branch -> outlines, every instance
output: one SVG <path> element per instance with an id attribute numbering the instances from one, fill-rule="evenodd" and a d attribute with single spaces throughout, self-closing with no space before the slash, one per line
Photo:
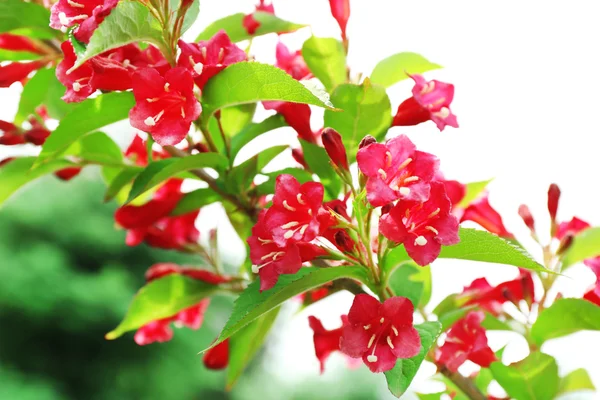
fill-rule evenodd
<path id="1" fill-rule="evenodd" d="M 447 369 L 446 365 L 438 365 L 438 369 L 440 373 L 441 373 L 450 380 L 468 397 L 473 400 L 487 400 L 487 398 L 477 387 L 471 379 L 465 377 L 457 372 L 453 372 Z"/>
<path id="2" fill-rule="evenodd" d="M 217 184 L 215 179 L 213 178 L 202 169 L 195 169 L 188 171 L 208 184 L 211 189 L 233 204 L 239 209 L 243 211 L 251 218 L 255 221 L 259 212 L 255 207 L 248 205 L 242 203 L 239 198 L 223 191 Z M 173 146 L 162 146 L 171 156 L 178 157 L 185 157 L 189 154 Z"/>

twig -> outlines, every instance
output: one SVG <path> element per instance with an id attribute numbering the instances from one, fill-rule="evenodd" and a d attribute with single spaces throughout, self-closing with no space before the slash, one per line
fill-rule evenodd
<path id="1" fill-rule="evenodd" d="M 477 387 L 471 379 L 465 377 L 459 373 L 450 371 L 445 365 L 438 365 L 438 369 L 440 373 L 450 380 L 468 397 L 473 400 L 487 400 L 487 398 Z"/>

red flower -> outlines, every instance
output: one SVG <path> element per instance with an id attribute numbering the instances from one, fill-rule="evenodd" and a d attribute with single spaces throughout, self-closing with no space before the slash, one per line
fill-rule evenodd
<path id="1" fill-rule="evenodd" d="M 247 15 L 243 18 L 242 25 L 250 35 L 253 35 L 260 26 L 260 22 L 257 21 L 254 17 L 254 13 L 252 13 Z M 259 4 L 256 5 L 256 11 L 264 12 L 268 13 L 273 14 L 275 13 L 274 8 L 272 4 L 265 4 L 265 0 L 259 0 Z"/>
<path id="2" fill-rule="evenodd" d="M 41 125 L 33 128 L 25 132 L 24 137 L 27 142 L 35 145 L 39 146 L 43 145 L 48 137 L 52 133 Z"/>
<path id="3" fill-rule="evenodd" d="M 483 367 L 488 367 L 492 362 L 496 361 L 496 357 L 494 353 L 488 345 L 485 329 L 480 326 L 484 318 L 484 312 L 469 312 L 466 317 L 462 318 L 454 324 L 448 333 L 444 343 L 439 349 L 436 355 L 436 361 L 444 365 L 451 371 L 455 372 L 467 359 Z"/>
<path id="4" fill-rule="evenodd" d="M 25 137 L 21 133 L 18 127 L 12 123 L 6 121 L 0 120 L 0 132 L 2 132 L 2 136 L 0 136 L 0 145 L 7 145 L 5 146 L 13 145 L 17 145 L 26 143 Z"/>
<path id="5" fill-rule="evenodd" d="M 197 43 L 187 43 L 181 40 L 178 43 L 181 53 L 179 57 L 177 66 L 186 68 L 191 72 L 196 84 L 202 89 L 209 79 L 230 65 L 247 59 L 246 53 L 236 45 L 232 43 L 227 34 L 224 30 L 220 30 L 209 41 L 201 41 Z"/>
<path id="6" fill-rule="evenodd" d="M 229 339 L 227 339 L 210 349 L 204 354 L 203 358 L 203 362 L 206 368 L 213 370 L 220 370 L 226 368 L 228 364 L 229 358 Z"/>
<path id="7" fill-rule="evenodd" d="M 359 150 L 357 156 L 358 165 L 362 173 L 368 177 L 366 187 L 368 200 L 372 206 L 378 207 L 400 198 L 404 200 L 424 201 L 429 197 L 430 183 L 439 167 L 439 160 L 431 154 L 416 150 L 415 146 L 404 134 L 390 140 L 385 144 L 373 143 Z"/>
<path id="8" fill-rule="evenodd" d="M 595 286 L 590 290 L 584 294 L 583 298 L 599 306 L 600 306 L 600 284 L 598 281 Z"/>
<path id="9" fill-rule="evenodd" d="M 147 271 L 145 275 L 146 281 L 149 282 L 171 274 L 179 274 L 211 284 L 216 285 L 231 281 L 231 277 L 222 275 L 218 275 L 209 271 L 205 270 L 187 267 L 180 267 L 179 265 L 172 263 L 158 263 L 151 266 Z"/>
<path id="10" fill-rule="evenodd" d="M 589 228 L 590 224 L 582 220 L 577 217 L 573 217 L 570 221 L 566 222 L 561 222 L 558 227 L 556 234 L 556 239 L 562 240 L 565 236 L 569 235 L 574 236 L 578 234 L 582 231 Z"/>
<path id="11" fill-rule="evenodd" d="M 338 218 L 341 217 L 350 223 L 351 219 L 347 211 L 347 207 L 345 201 L 337 199 L 324 203 L 318 214 L 320 229 L 319 236 L 322 236 L 338 248 L 341 252 L 348 254 L 353 254 L 356 248 L 356 244 L 344 229 L 334 227 L 339 224 Z M 330 211 L 335 212 L 339 217 L 334 217 Z"/>
<path id="12" fill-rule="evenodd" d="M 197 304 L 191 307 L 185 309 L 179 312 L 174 318 L 174 322 L 177 327 L 181 327 L 184 326 L 196 330 L 200 328 L 202 324 L 205 313 L 210 303 L 210 299 L 208 298 L 202 300 Z"/>
<path id="13" fill-rule="evenodd" d="M 153 321 L 143 326 L 136 331 L 134 338 L 135 343 L 141 346 L 147 345 L 156 342 L 166 342 L 171 340 L 173 336 L 173 332 L 170 326 L 171 321 L 170 317 L 165 319 Z"/>
<path id="14" fill-rule="evenodd" d="M 472 282 L 470 286 L 466 287 L 460 297 L 467 300 L 466 305 L 477 304 L 483 309 L 497 316 L 501 311 L 501 307 L 507 300 L 518 306 L 521 300 L 525 300 L 528 304 L 532 303 L 535 297 L 534 286 L 532 275 L 529 271 L 521 270 L 519 276 L 515 279 L 500 284 L 495 287 L 491 287 L 485 278 L 479 278 Z"/>
<path id="15" fill-rule="evenodd" d="M 440 180 L 440 182 L 444 184 L 444 187 L 447 195 L 450 200 L 453 209 L 457 208 L 456 207 L 466 195 L 466 186 L 458 181 L 454 180 Z"/>
<path id="16" fill-rule="evenodd" d="M 200 115 L 201 107 L 193 92 L 194 83 L 190 72 L 180 67 L 169 70 L 163 78 L 156 69 L 148 68 L 136 71 L 133 76 L 133 88 L 136 104 L 129 114 L 131 125 L 136 128 L 151 134 L 154 140 L 161 145 L 175 145 L 185 138 L 193 121 Z"/>
<path id="17" fill-rule="evenodd" d="M 487 294 L 494 289 L 485 278 L 477 278 L 470 285 L 464 288 L 462 293 L 461 293 L 458 298 L 467 300 L 466 305 L 476 305 L 494 315 L 498 315 L 502 310 L 502 305 L 505 299 L 497 299 Z"/>
<path id="18" fill-rule="evenodd" d="M 487 194 L 473 202 L 465 209 L 460 222 L 467 221 L 474 221 L 488 231 L 504 238 L 511 239 L 515 237 L 505 228 L 502 218 L 498 212 L 492 208 L 489 202 Z"/>
<path id="19" fill-rule="evenodd" d="M 8 64 L 4 66 L 0 66 L 0 88 L 10 87 L 13 83 L 17 82 L 21 82 L 25 80 L 31 72 L 38 69 L 42 67 L 46 62 L 42 61 L 34 61 L 30 62 L 23 63 L 19 62 L 13 62 Z"/>
<path id="20" fill-rule="evenodd" d="M 324 193 L 323 184 L 316 182 L 308 182 L 301 185 L 294 176 L 286 174 L 277 176 L 273 201 L 273 205 L 265 216 L 265 227 L 271 232 L 274 242 L 277 246 L 285 246 L 291 242 L 309 242 L 315 238 L 319 231 L 319 225 L 318 212 L 322 205 Z"/>
<path id="21" fill-rule="evenodd" d="M 65 31 L 66 28 L 79 24 L 74 33 L 75 38 L 80 41 L 88 43 L 94 31 L 104 19 L 116 7 L 118 0 L 60 0 L 52 6 L 51 13 L 50 26 L 55 29 L 59 29 Z"/>
<path id="22" fill-rule="evenodd" d="M 310 107 L 306 104 L 272 101 L 261 102 L 266 110 L 275 110 L 278 114 L 282 115 L 288 125 L 294 129 L 297 133 L 299 138 L 314 144 L 317 144 L 317 134 L 312 131 L 310 124 L 311 111 Z"/>
<path id="23" fill-rule="evenodd" d="M 134 161 L 136 165 L 141 166 L 147 166 L 148 162 L 148 158 L 147 143 L 140 135 L 136 135 L 129 146 L 125 152 L 125 156 Z M 169 154 L 163 150 L 159 151 L 152 150 L 152 156 L 154 160 L 159 159 L 169 158 Z"/>
<path id="24" fill-rule="evenodd" d="M 269 213 L 278 210 L 273 210 L 274 206 L 270 209 L 261 211 L 257 222 L 252 229 L 252 235 L 247 239 L 250 249 L 250 257 L 253 264 L 252 271 L 260 275 L 260 291 L 267 290 L 273 287 L 281 274 L 295 274 L 301 267 L 303 262 L 309 261 L 324 253 L 319 247 L 309 243 L 298 243 L 290 242 L 281 246 L 275 243 L 272 229 L 267 228 L 266 221 Z"/>
<path id="25" fill-rule="evenodd" d="M 45 52 L 37 46 L 35 42 L 28 38 L 24 36 L 15 35 L 8 33 L 0 34 L 0 49 L 4 49 L 12 51 L 25 51 L 38 54 L 45 54 Z"/>
<path id="26" fill-rule="evenodd" d="M 400 201 L 386 214 L 381 217 L 379 230 L 389 240 L 399 243 L 403 243 L 409 256 L 418 264 L 422 266 L 430 263 L 436 259 L 440 252 L 442 245 L 452 245 L 459 242 L 458 229 L 458 220 L 451 213 L 451 204 L 445 192 L 443 184 L 436 182 L 431 182 L 431 190 L 429 200 L 422 203 L 408 200 Z"/>
<path id="27" fill-rule="evenodd" d="M 410 300 L 403 297 L 393 297 L 386 300 L 383 304 L 373 297 L 366 294 L 360 294 L 355 296 L 354 300 L 348 315 L 348 324 L 344 324 L 340 345 L 341 351 L 350 356 L 356 358 L 361 357 L 372 372 L 383 372 L 392 369 L 395 365 L 398 358 L 410 358 L 415 356 L 419 353 L 421 346 L 420 336 L 413 326 L 413 316 L 414 308 Z"/>
<path id="28" fill-rule="evenodd" d="M 456 116 L 451 112 L 449 108 L 454 96 L 454 85 L 435 80 L 427 82 L 421 75 L 416 74 L 409 76 L 415 81 L 415 85 L 412 90 L 413 96 L 401 103 L 393 120 L 392 126 L 407 126 L 416 125 L 431 119 L 437 126 L 441 132 L 447 125 L 457 128 L 458 126 Z"/>
<path id="29" fill-rule="evenodd" d="M 279 41 L 276 48 L 276 62 L 275 66 L 283 70 L 297 80 L 308 79 L 312 75 L 307 65 L 302 56 L 301 49 L 291 53 L 287 46 Z"/>
<path id="30" fill-rule="evenodd" d="M 337 22 L 340 27 L 343 41 L 347 39 L 346 32 L 346 28 L 348 20 L 350 16 L 350 4 L 349 0 L 329 0 L 331 11 L 332 15 Z"/>
<path id="31" fill-rule="evenodd" d="M 331 330 L 326 330 L 319 319 L 313 316 L 308 317 L 310 328 L 314 331 L 313 339 L 315 350 L 315 354 L 319 361 L 321 374 L 324 373 L 326 361 L 333 352 L 340 351 L 340 342 L 345 323 L 346 325 L 348 321 L 346 314 L 341 316 L 342 324 L 343 325 L 338 328 Z"/>
<path id="32" fill-rule="evenodd" d="M 65 95 L 61 98 L 66 102 L 78 102 L 84 100 L 97 90 L 92 79 L 94 72 L 90 61 L 86 62 L 75 70 L 71 70 L 75 63 L 77 58 L 72 45 L 68 40 L 61 44 L 61 48 L 64 54 L 64 59 L 58 65 L 56 69 L 56 75 L 58 79 L 66 88 Z"/>
<path id="33" fill-rule="evenodd" d="M 64 181 L 68 181 L 72 179 L 76 176 L 81 172 L 82 168 L 78 167 L 68 167 L 55 172 L 55 176 Z"/>
<path id="34" fill-rule="evenodd" d="M 322 141 L 326 151 L 334 165 L 335 165 L 342 170 L 349 171 L 348 159 L 347 158 L 346 150 L 343 143 L 341 135 L 338 132 L 331 128 L 325 128 L 322 133 Z"/>

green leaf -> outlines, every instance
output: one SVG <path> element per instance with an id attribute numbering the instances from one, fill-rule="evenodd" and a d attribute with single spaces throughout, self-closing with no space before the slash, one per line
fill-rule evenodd
<path id="1" fill-rule="evenodd" d="M 267 118 L 259 123 L 252 123 L 243 128 L 239 133 L 232 137 L 230 144 L 231 157 L 231 161 L 233 161 L 241 149 L 247 144 L 255 138 L 269 131 L 282 127 L 287 126 L 282 116 L 277 114 Z"/>
<path id="2" fill-rule="evenodd" d="M 307 25 L 297 24 L 283 20 L 272 14 L 263 12 L 254 12 L 254 19 L 261 24 L 253 35 L 249 34 L 242 24 L 245 14 L 239 13 L 228 16 L 218 20 L 209 25 L 203 32 L 199 34 L 195 41 L 205 41 L 211 39 L 219 30 L 225 30 L 232 42 L 237 42 L 270 33 L 285 33 L 295 31 Z"/>
<path id="3" fill-rule="evenodd" d="M 173 316 L 180 311 L 196 304 L 201 300 L 213 294 L 218 290 L 218 286 L 209 284 L 202 281 L 176 274 L 172 274 L 151 282 L 142 287 L 135 296 L 123 320 L 116 328 L 105 335 L 106 339 L 113 340 L 121 336 L 126 332 L 137 329 L 146 324 L 153 321 Z"/>
<path id="4" fill-rule="evenodd" d="M 535 271 L 543 271 L 548 272 L 543 266 L 538 263 L 522 248 L 486 231 L 466 228 L 460 228 L 459 233 L 460 239 L 460 243 L 452 246 L 443 246 L 439 258 L 446 258 L 468 260 L 511 265 Z M 410 260 L 403 246 L 398 246 L 389 253 L 385 261 L 385 265 L 398 265 L 401 261 Z"/>
<path id="5" fill-rule="evenodd" d="M 516 400 L 552 400 L 558 391 L 559 380 L 557 364 L 553 357 L 540 352 L 532 352 L 528 357 L 517 363 L 506 366 L 499 362 L 495 362 L 490 365 L 490 368 L 496 381 L 503 387 L 510 397 Z"/>
<path id="6" fill-rule="evenodd" d="M 488 312 L 485 312 L 485 317 L 481 324 L 481 326 L 487 330 L 498 330 L 511 331 L 514 329 L 510 325 L 503 321 L 502 321 L 493 315 Z"/>
<path id="7" fill-rule="evenodd" d="M 243 104 L 225 108 L 220 110 L 221 118 L 221 126 L 226 137 L 230 138 L 234 136 L 238 133 L 251 122 L 256 108 L 256 103 L 251 103 L 249 104 Z M 225 149 L 225 145 L 221 131 L 221 129 L 215 115 L 213 115 L 210 119 L 208 127 L 209 133 L 219 152 L 226 154 Z"/>
<path id="8" fill-rule="evenodd" d="M 409 298 L 415 307 L 424 306 L 428 303 L 431 296 L 431 271 L 429 266 L 421 267 L 412 262 L 404 262 L 392 272 L 388 281 L 388 285 L 395 295 Z"/>
<path id="9" fill-rule="evenodd" d="M 371 78 L 372 82 L 387 88 L 409 77 L 406 73 L 413 74 L 419 74 L 431 70 L 442 68 L 440 65 L 430 62 L 422 56 L 416 53 L 408 52 L 403 52 L 388 57 L 378 63 L 372 73 Z"/>
<path id="10" fill-rule="evenodd" d="M 305 41 L 302 48 L 302 55 L 307 65 L 314 76 L 320 80 L 328 91 L 330 91 L 340 84 L 344 83 L 347 79 L 346 60 L 346 56 L 344 48 L 342 44 L 339 40 L 332 38 L 320 38 L 313 36 Z"/>
<path id="11" fill-rule="evenodd" d="M 43 102 L 47 109 L 49 116 L 54 119 L 61 120 L 74 109 L 80 105 L 80 103 L 68 103 L 61 99 L 65 93 L 65 88 L 54 75 L 48 84 L 46 96 Z"/>
<path id="12" fill-rule="evenodd" d="M 55 74 L 55 68 L 38 70 L 32 78 L 28 80 L 23 89 L 19 102 L 18 110 L 14 120 L 15 125 L 21 125 L 30 115 L 34 114 L 36 108 L 43 102 L 47 95 L 48 87 Z"/>
<path id="13" fill-rule="evenodd" d="M 127 202 L 131 201 L 137 197 L 168 179 L 188 170 L 200 168 L 213 168 L 218 170 L 226 167 L 228 163 L 225 157 L 217 153 L 202 153 L 180 158 L 170 158 L 153 162 L 148 165 L 137 177 L 134 182 L 130 193 Z"/>
<path id="14" fill-rule="evenodd" d="M 281 308 L 277 307 L 253 321 L 230 338 L 229 349 L 229 361 L 227 374 L 226 389 L 228 392 L 232 388 L 239 378 L 246 367 L 253 358 L 262 345 L 268 334 Z"/>
<path id="15" fill-rule="evenodd" d="M 390 99 L 383 87 L 372 83 L 367 78 L 362 85 L 348 84 L 339 85 L 332 93 L 331 100 L 342 112 L 325 111 L 324 120 L 324 126 L 333 128 L 341 134 L 351 163 L 354 159 L 358 150 L 358 145 L 365 135 L 372 135 L 378 140 L 384 137 L 392 122 Z"/>
<path id="16" fill-rule="evenodd" d="M 439 322 L 426 322 L 419 325 L 414 325 L 419 333 L 421 340 L 421 350 L 417 356 L 407 359 L 398 359 L 393 369 L 384 373 L 388 384 L 388 388 L 393 395 L 399 398 L 405 393 L 420 367 L 425 357 L 441 332 L 441 326 Z"/>
<path id="17" fill-rule="evenodd" d="M 461 208 L 465 208 L 469 206 L 471 202 L 472 202 L 484 191 L 487 186 L 493 179 L 490 180 L 474 182 L 466 184 L 466 193 L 463 199 L 458 203 L 457 207 Z"/>
<path id="18" fill-rule="evenodd" d="M 96 132 L 85 136 L 73 144 L 66 150 L 64 154 L 70 156 L 75 156 L 82 159 L 86 162 L 109 165 L 123 165 L 123 154 L 120 148 L 112 139 L 102 132 Z"/>
<path id="19" fill-rule="evenodd" d="M 255 62 L 239 62 L 231 65 L 209 80 L 204 87 L 202 99 L 203 112 L 201 118 L 202 127 L 206 128 L 210 118 L 215 111 L 222 108 L 234 105 L 274 100 L 310 104 L 327 108 L 333 108 L 326 92 L 320 92 L 315 88 L 310 88 L 310 81 L 302 83 L 294 79 L 282 70 L 274 66 Z"/>
<path id="20" fill-rule="evenodd" d="M 10 161 L 0 168 L 0 205 L 15 192 L 24 185 L 44 175 L 52 173 L 62 169 L 76 165 L 66 160 L 55 160 L 33 170 L 31 169 L 36 157 L 22 157 Z"/>
<path id="21" fill-rule="evenodd" d="M 160 23 L 150 12 L 146 6 L 136 1 L 124 0 L 119 2 L 117 6 L 103 21 L 94 32 L 83 54 L 79 55 L 72 69 L 79 67 L 88 60 L 95 56 L 112 49 L 140 41 L 149 42 L 154 44 L 162 50 L 166 48 Z"/>
<path id="22" fill-rule="evenodd" d="M 141 172 L 141 168 L 128 167 L 123 169 L 118 173 L 111 179 L 104 197 L 104 201 L 107 202 L 111 200 L 116 197 L 119 204 L 121 204 L 125 202 L 127 198 L 127 194 L 130 190 L 132 180 Z M 127 191 L 127 193 L 123 192 Z"/>
<path id="23" fill-rule="evenodd" d="M 40 4 L 18 0 L 4 0 L 0 2 L 0 33 L 8 32 L 38 38 L 44 38 L 51 39 L 61 33 L 49 27 L 50 16 L 50 12 Z"/>
<path id="24" fill-rule="evenodd" d="M 596 331 L 600 330 L 600 307 L 584 299 L 564 298 L 555 301 L 551 306 L 541 312 L 531 329 L 531 337 L 536 343 L 540 345 L 547 340 L 568 335 L 575 332 L 583 330 L 592 330 Z"/>
<path id="25" fill-rule="evenodd" d="M 220 195 L 209 188 L 201 188 L 185 194 L 170 215 L 182 215 L 199 209 L 205 206 L 221 200 L 222 199 Z"/>
<path id="26" fill-rule="evenodd" d="M 337 198 L 341 189 L 341 180 L 337 175 L 330 162 L 330 159 L 325 149 L 315 144 L 299 139 L 303 152 L 304 159 L 312 172 L 319 176 L 321 183 L 325 186 L 327 196 L 332 199 Z"/>
<path id="27" fill-rule="evenodd" d="M 560 380 L 558 394 L 563 394 L 571 392 L 576 392 L 586 390 L 595 390 L 595 387 L 588 373 L 585 369 L 582 368 L 572 371 Z"/>
<path id="28" fill-rule="evenodd" d="M 110 124 L 127 118 L 130 109 L 134 106 L 135 102 L 132 93 L 126 92 L 114 92 L 101 95 L 93 99 L 88 99 L 82 102 L 63 118 L 59 125 L 49 137 L 44 144 L 40 154 L 34 166 L 35 168 L 58 157 L 70 146 L 85 135 L 91 132 Z"/>
<path id="29" fill-rule="evenodd" d="M 12 51 L 8 50 L 0 49 L 0 61 L 27 61 L 36 60 L 42 57 L 40 54 L 23 51 Z"/>
<path id="30" fill-rule="evenodd" d="M 303 268 L 297 273 L 293 275 L 281 275 L 277 283 L 272 289 L 259 292 L 260 281 L 256 280 L 250 284 L 238 298 L 234 304 L 233 312 L 216 341 L 208 348 L 211 348 L 234 334 L 262 315 L 277 307 L 285 301 L 297 295 L 336 279 L 350 278 L 366 282 L 366 268 L 342 266 L 342 267 L 318 268 Z"/>
<path id="31" fill-rule="evenodd" d="M 600 227 L 594 227 L 592 228 L 586 229 L 574 237 L 571 245 L 565 253 L 563 257 L 563 270 L 570 266 L 589 258 L 600 256 Z"/>

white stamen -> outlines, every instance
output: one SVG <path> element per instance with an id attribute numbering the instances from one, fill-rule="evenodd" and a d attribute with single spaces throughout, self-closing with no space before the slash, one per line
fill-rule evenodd
<path id="1" fill-rule="evenodd" d="M 426 226 L 425 228 L 430 231 L 437 235 L 439 234 L 438 230 L 431 226 Z"/>
<path id="2" fill-rule="evenodd" d="M 264 245 L 265 244 L 273 243 L 273 240 L 263 239 L 259 237 L 258 238 L 259 242 Z"/>
<path id="3" fill-rule="evenodd" d="M 415 222 L 411 223 L 410 229 L 411 231 L 415 229 L 416 224 L 414 223 Z"/>
<path id="4" fill-rule="evenodd" d="M 295 208 L 291 206 L 287 203 L 287 200 L 284 200 L 283 203 L 284 208 L 285 208 L 290 211 L 296 211 L 296 208 Z"/>
<path id="5" fill-rule="evenodd" d="M 165 82 L 164 89 L 167 93 L 168 91 L 169 93 L 169 88 L 170 84 L 167 82 L 166 84 Z"/>
<path id="6" fill-rule="evenodd" d="M 285 239 L 289 239 L 294 235 L 295 231 L 290 230 L 285 232 L 284 237 Z"/>
<path id="7" fill-rule="evenodd" d="M 301 193 L 298 193 L 296 197 L 299 204 L 304 205 L 306 204 L 303 199 Z"/>
<path id="8" fill-rule="evenodd" d="M 406 187 L 402 187 L 400 188 L 399 189 L 399 193 L 404 196 L 405 196 L 409 195 L 411 191 L 410 188 Z"/>
<path id="9" fill-rule="evenodd" d="M 199 75 L 201 75 L 203 71 L 203 64 L 201 63 L 196 63 L 193 67 L 194 71 Z"/>
<path id="10" fill-rule="evenodd" d="M 60 12 L 58 15 L 60 23 L 65 26 L 70 24 L 70 20 L 69 19 L 64 12 Z"/>
<path id="11" fill-rule="evenodd" d="M 151 103 L 155 102 L 159 100 L 159 98 L 146 98 L 146 101 L 150 103 Z"/>
<path id="12" fill-rule="evenodd" d="M 75 92 L 79 92 L 81 90 L 82 86 L 79 82 L 74 82 L 72 86 L 72 88 Z"/>
<path id="13" fill-rule="evenodd" d="M 202 47 L 200 51 L 201 51 L 201 53 L 205 60 L 206 62 L 207 53 L 207 49 L 206 47 Z"/>
<path id="14" fill-rule="evenodd" d="M 399 333 L 396 327 L 392 325 L 391 327 L 395 335 L 398 336 L 399 334 Z"/>
<path id="15" fill-rule="evenodd" d="M 370 339 L 368 343 L 368 348 L 369 348 L 373 345 L 374 339 L 375 341 L 376 336 L 377 335 L 373 334 Z"/>
<path id="16" fill-rule="evenodd" d="M 125 59 L 124 61 L 123 59 L 122 65 L 126 68 L 130 66 L 130 64 L 131 64 L 129 59 Z"/>
<path id="17" fill-rule="evenodd" d="M 163 116 L 164 112 L 164 110 L 161 110 L 154 118 L 155 122 L 159 122 L 157 121 Z"/>
<path id="18" fill-rule="evenodd" d="M 369 324 L 362 327 L 366 330 L 370 329 L 371 325 Z"/>
<path id="19" fill-rule="evenodd" d="M 300 229 L 300 234 L 303 235 L 304 235 L 305 232 L 308 227 L 308 225 L 303 225 Z"/>
<path id="20" fill-rule="evenodd" d="M 442 107 L 438 112 L 434 113 L 434 115 L 439 117 L 442 118 L 447 118 L 450 114 L 450 110 L 446 107 Z"/>
<path id="21" fill-rule="evenodd" d="M 374 355 L 371 355 L 367 356 L 367 361 L 372 363 L 377 362 L 378 358 L 378 357 Z"/>
<path id="22" fill-rule="evenodd" d="M 155 126 L 156 124 L 155 120 L 151 117 L 147 117 L 144 121 L 145 125 L 150 126 Z"/>
<path id="23" fill-rule="evenodd" d="M 386 165 L 389 167 L 391 165 L 392 159 L 392 155 L 388 150 L 386 153 Z"/>
<path id="24" fill-rule="evenodd" d="M 61 31 L 61 32 L 65 33 L 69 30 L 68 29 L 67 27 L 63 25 L 63 27 L 62 25 L 60 29 Z M 71 73 L 70 72 L 70 71 L 71 70 L 67 71 L 67 74 Z"/>
<path id="25" fill-rule="evenodd" d="M 182 118 L 185 118 L 186 115 L 183 107 L 181 107 L 181 114 Z"/>
<path id="26" fill-rule="evenodd" d="M 394 349 L 394 345 L 392 343 L 391 338 L 389 335 L 387 338 L 387 342 L 388 346 L 392 349 Z"/>
<path id="27" fill-rule="evenodd" d="M 405 183 L 414 182 L 419 180 L 419 177 L 415 176 L 411 176 L 404 179 L 404 181 Z"/>
<path id="28" fill-rule="evenodd" d="M 282 229 L 286 230 L 294 227 L 300 224 L 296 221 L 292 221 L 288 223 L 281 226 Z"/>
<path id="29" fill-rule="evenodd" d="M 432 218 L 436 216 L 440 212 L 440 208 L 437 208 L 437 209 L 430 214 L 429 214 L 428 218 Z"/>
<path id="30" fill-rule="evenodd" d="M 387 178 L 387 174 L 386 173 L 383 169 L 379 169 L 378 172 L 378 173 L 381 177 L 381 178 L 385 180 Z"/>
<path id="31" fill-rule="evenodd" d="M 380 323 L 383 324 L 385 320 L 384 320 L 383 316 L 380 320 Z"/>
<path id="32" fill-rule="evenodd" d="M 407 158 L 398 168 L 398 169 L 402 169 L 409 165 L 413 160 L 412 158 Z"/>
<path id="33" fill-rule="evenodd" d="M 85 6 L 81 4 L 71 0 L 67 0 L 68 4 L 72 6 L 73 7 L 80 8 L 84 8 Z"/>
<path id="34" fill-rule="evenodd" d="M 252 265 L 252 272 L 256 274 L 258 273 L 260 268 L 258 268 L 260 267 L 256 265 Z"/>
<path id="35" fill-rule="evenodd" d="M 223 61 L 224 53 L 224 48 L 221 48 L 218 55 L 217 63 L 221 63 Z"/>
<path id="36" fill-rule="evenodd" d="M 426 245 L 428 241 L 427 240 L 424 236 L 419 236 L 415 239 L 414 244 L 414 245 L 423 246 L 425 246 Z"/>
<path id="37" fill-rule="evenodd" d="M 430 81 L 424 86 L 420 93 L 422 94 L 426 94 L 432 92 L 435 87 L 435 83 L 434 81 Z"/>

